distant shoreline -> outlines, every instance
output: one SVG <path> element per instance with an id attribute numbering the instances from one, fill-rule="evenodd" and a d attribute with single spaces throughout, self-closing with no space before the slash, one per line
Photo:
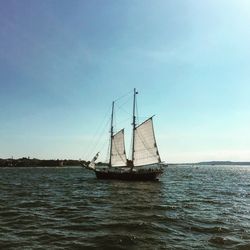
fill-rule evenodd
<path id="1" fill-rule="evenodd" d="M 44 160 L 33 158 L 33 159 L 22 157 L 24 158 L 15 159 L 11 158 L 7 159 L 0 159 L 0 167 L 53 167 L 74 166 L 80 166 L 89 162 L 82 160 L 63 159 L 65 160 L 60 159 Z M 207 162 L 187 163 L 167 163 L 167 165 L 192 165 L 196 166 L 207 165 L 229 165 L 227 166 L 234 165 L 245 166 L 249 165 L 250 167 L 250 162 L 244 162 L 224 161 L 205 161 Z M 103 164 L 105 163 L 99 162 L 96 164 Z"/>
<path id="2" fill-rule="evenodd" d="M 223 161 L 206 161 L 206 162 L 190 163 L 178 163 L 168 164 L 171 165 L 250 165 L 250 162 L 245 162 Z"/>
<path id="3" fill-rule="evenodd" d="M 34 159 L 27 158 L 23 157 L 25 158 L 13 159 L 14 158 L 6 159 L 0 159 L 0 167 L 54 167 L 73 166 L 80 166 L 84 163 L 86 163 L 86 161 L 76 160 L 67 159 L 61 160 L 62 159 L 50 160 L 44 160 L 33 158 Z"/>

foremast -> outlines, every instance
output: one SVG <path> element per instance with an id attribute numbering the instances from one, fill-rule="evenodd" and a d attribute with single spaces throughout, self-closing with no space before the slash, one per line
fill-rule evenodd
<path id="1" fill-rule="evenodd" d="M 112 109 L 111 118 L 111 122 L 110 137 L 110 154 L 109 163 L 109 167 L 111 167 L 112 151 L 112 144 L 114 143 L 112 143 L 114 131 L 113 126 L 114 109 L 114 100 L 112 103 Z"/>
<path id="2" fill-rule="evenodd" d="M 109 164 L 109 168 L 114 167 L 122 167 L 127 165 L 127 161 L 125 148 L 124 133 L 124 129 L 119 130 L 118 132 L 114 132 L 114 128 L 113 124 L 114 118 L 114 107 L 115 101 L 113 101 L 112 104 L 111 122 L 110 135 L 110 151 Z"/>

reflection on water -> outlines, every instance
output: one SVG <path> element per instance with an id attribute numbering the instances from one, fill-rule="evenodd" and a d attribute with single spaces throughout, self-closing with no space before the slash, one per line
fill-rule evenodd
<path id="1" fill-rule="evenodd" d="M 30 168 L 14 169 L 8 168 L 0 169 L 0 249 L 25 249 L 29 248 L 68 249 L 82 248 L 119 249 L 190 249 L 197 248 L 216 249 L 227 248 L 250 249 L 250 167 L 228 166 L 202 166 L 198 168 L 186 166 L 181 167 L 169 167 L 159 182 L 134 182 L 97 180 L 93 174 L 80 168 Z"/>

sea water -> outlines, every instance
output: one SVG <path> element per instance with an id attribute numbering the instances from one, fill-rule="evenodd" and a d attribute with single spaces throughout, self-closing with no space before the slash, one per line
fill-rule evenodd
<path id="1" fill-rule="evenodd" d="M 0 168 L 0 249 L 223 249 L 250 249 L 250 166 L 169 166 L 158 182 L 133 182 L 105 180 L 97 180 L 93 173 L 79 167 L 61 168 Z"/>

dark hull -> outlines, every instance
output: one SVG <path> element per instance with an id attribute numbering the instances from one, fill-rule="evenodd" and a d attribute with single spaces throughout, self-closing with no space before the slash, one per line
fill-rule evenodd
<path id="1" fill-rule="evenodd" d="M 99 179 L 110 179 L 117 180 L 136 181 L 153 181 L 158 180 L 158 177 L 164 172 L 161 170 L 149 170 L 151 171 L 128 172 L 130 171 L 122 172 L 104 171 L 95 171 L 96 177 Z"/>

